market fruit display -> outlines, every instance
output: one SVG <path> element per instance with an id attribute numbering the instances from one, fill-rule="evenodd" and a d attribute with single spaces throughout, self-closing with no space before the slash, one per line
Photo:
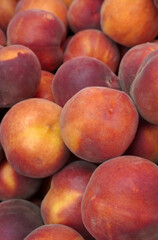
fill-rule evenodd
<path id="1" fill-rule="evenodd" d="M 152 0 L 19 0 L 0 0 L 0 7 L 0 240 L 158 240 L 158 86 L 158 0 Z"/>

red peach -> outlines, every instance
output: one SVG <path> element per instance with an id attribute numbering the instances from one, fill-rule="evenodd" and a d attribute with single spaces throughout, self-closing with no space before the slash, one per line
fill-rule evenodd
<path id="1" fill-rule="evenodd" d="M 132 83 L 141 64 L 145 58 L 148 54 L 156 49 L 158 49 L 158 42 L 147 42 L 145 43 L 139 44 L 129 49 L 122 58 L 119 67 L 118 72 L 118 76 L 120 84 L 122 90 L 129 94 L 130 94 L 130 87 Z"/>
<path id="2" fill-rule="evenodd" d="M 156 240 L 158 235 L 158 166 L 149 160 L 135 156 L 121 156 L 109 160 L 101 164 L 97 167 L 89 181 L 83 196 L 81 207 L 82 218 L 85 226 L 95 239 L 100 240 Z"/>
<path id="3" fill-rule="evenodd" d="M 142 119 L 140 119 L 136 135 L 132 143 L 127 150 L 125 154 L 126 155 L 133 155 L 145 158 L 153 162 L 158 163 L 158 125 L 155 125 L 148 122 Z"/>
<path id="4" fill-rule="evenodd" d="M 45 224 L 63 224 L 73 228 L 77 231 L 84 237 L 87 239 L 90 235 L 85 228 L 82 221 L 81 214 L 81 202 L 85 189 L 92 174 L 96 168 L 95 164 L 90 163 L 80 160 L 69 163 L 63 168 L 59 172 L 52 176 L 51 182 L 51 186 L 48 192 L 45 196 L 42 202 L 41 207 L 41 212 L 43 220 Z"/>
<path id="5" fill-rule="evenodd" d="M 9 24 L 7 29 L 7 33 L 8 43 L 13 45 L 14 44 L 21 44 L 30 48 L 37 56 L 40 62 L 42 70 L 53 71 L 62 63 L 63 59 L 63 52 L 61 48 L 61 44 L 64 39 L 66 35 L 66 29 L 64 25 L 60 19 L 53 14 L 49 12 L 42 10 L 37 9 L 35 10 L 26 10 L 18 13 L 14 15 Z"/>
<path id="6" fill-rule="evenodd" d="M 0 163 L 0 200 L 2 201 L 15 198 L 18 199 L 27 199 L 34 195 L 39 189 L 41 184 L 41 179 L 30 178 L 22 175 L 16 172 L 6 159 L 2 159 L 4 160 Z"/>
<path id="7" fill-rule="evenodd" d="M 40 212 L 40 208 L 38 207 L 34 204 L 26 200 L 20 199 L 12 199 L 10 200 L 6 200 L 0 203 L 0 240 L 22 240 L 31 232 L 35 229 L 43 225 L 43 223 Z"/>
<path id="8" fill-rule="evenodd" d="M 21 174 L 30 177 L 37 178 L 41 178 L 49 176 L 60 169 L 66 162 L 69 157 L 69 151 L 65 145 L 61 137 L 59 121 L 62 108 L 56 104 L 48 100 L 40 98 L 29 98 L 31 99 L 24 100 L 16 104 L 10 108 L 3 118 L 1 123 L 0 130 L 0 140 L 5 153 L 7 159 L 14 169 Z"/>
<path id="9" fill-rule="evenodd" d="M 73 35 L 66 48 L 64 54 L 64 61 L 70 60 L 71 59 L 75 57 L 84 56 L 94 57 L 108 65 L 109 68 L 114 72 L 116 72 L 118 65 L 120 61 L 120 53 L 118 47 L 115 42 L 114 42 L 109 38 L 105 35 L 104 35 L 102 31 L 95 29 L 88 29 L 80 31 Z"/>
<path id="10" fill-rule="evenodd" d="M 54 74 L 50 72 L 42 70 L 41 73 L 41 79 L 36 91 L 35 95 L 33 96 L 36 98 L 43 98 L 51 101 L 54 102 L 54 98 L 52 92 L 51 87 L 54 76 Z"/>
<path id="11" fill-rule="evenodd" d="M 110 158 L 118 156 L 124 153 L 127 149 L 133 140 L 135 136 L 137 130 L 138 122 L 138 113 L 131 98 L 127 94 L 122 91 L 110 88 L 104 87 L 88 87 L 81 90 L 72 97 L 67 102 L 64 106 L 61 113 L 60 121 L 60 125 L 61 133 L 63 140 L 72 153 L 76 155 L 80 158 L 92 162 L 102 162 Z"/>
<path id="12" fill-rule="evenodd" d="M 15 14 L 20 12 L 23 11 L 31 9 L 39 9 L 47 11 L 53 14 L 61 20 L 67 28 L 67 8 L 62 0 L 44 0 L 46 1 L 40 0 L 35 0 L 37 1 L 31 0 L 20 0 L 16 6 L 15 10 Z"/>
<path id="13" fill-rule="evenodd" d="M 138 70 L 135 78 L 131 85 L 130 90 L 130 94 L 141 116 L 147 121 L 153 124 L 158 124 L 158 93 L 157 95 L 158 89 L 158 83 L 157 78 L 158 80 L 158 74 L 157 70 L 158 66 L 158 49 L 156 49 L 147 55 L 147 56 L 143 61 Z"/>
<path id="14" fill-rule="evenodd" d="M 101 61 L 93 57 L 81 56 L 82 57 L 77 57 L 73 58 L 68 61 L 67 61 L 60 66 L 56 72 L 52 83 L 52 92 L 56 103 L 61 106 L 64 106 L 67 101 L 80 90 L 86 87 L 93 86 L 100 86 L 112 88 L 116 89 L 120 89 L 118 78 L 112 70 L 105 64 Z"/>
<path id="15" fill-rule="evenodd" d="M 7 46 L 0 49 L 0 86 L 1 84 L 0 93 L 0 107 L 3 108 L 11 107 L 16 103 L 22 100 L 33 97 L 40 82 L 41 74 L 41 67 L 38 59 L 36 55 L 27 47 L 20 45 L 10 45 L 12 46 Z"/>
<path id="16" fill-rule="evenodd" d="M 78 232 L 71 228 L 67 226 L 60 224 L 48 224 L 50 225 L 46 225 L 39 227 L 30 233 L 24 240 L 38 240 L 63 240 L 61 239 L 68 240 L 84 240 L 83 238 Z"/>
<path id="17" fill-rule="evenodd" d="M 101 29 L 100 24 L 100 9 L 103 2 L 103 0 L 99 0 L 95 1 L 91 0 L 84 1 L 86 0 L 76 0 L 74 1 L 73 1 L 68 10 L 67 15 L 69 25 L 72 31 L 75 33 L 82 30 L 87 29 Z"/>

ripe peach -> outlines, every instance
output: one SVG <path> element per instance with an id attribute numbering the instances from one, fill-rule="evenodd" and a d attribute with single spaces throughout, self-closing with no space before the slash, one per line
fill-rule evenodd
<path id="1" fill-rule="evenodd" d="M 158 166 L 149 160 L 135 156 L 121 156 L 109 160 L 99 165 L 94 172 L 87 186 L 83 196 L 81 207 L 82 218 L 85 226 L 95 239 L 100 240 L 142 240 L 156 240 L 158 235 L 158 214 L 157 216 L 158 208 Z"/>
<path id="2" fill-rule="evenodd" d="M 81 202 L 83 195 L 85 189 L 92 174 L 96 168 L 95 164 L 90 163 L 80 160 L 69 163 L 68 165 L 67 165 L 57 173 L 52 176 L 51 182 L 51 186 L 48 192 L 45 196 L 42 202 L 41 207 L 41 212 L 43 220 L 45 224 L 63 224 L 73 228 L 74 229 L 79 232 L 82 236 L 86 238 L 90 237 L 88 233 L 83 224 L 81 216 Z"/>
<path id="3" fill-rule="evenodd" d="M 109 68 L 114 72 L 116 72 L 118 65 L 120 61 L 120 54 L 117 46 L 115 42 L 114 42 L 106 36 L 104 35 L 102 31 L 95 29 L 87 29 L 79 32 L 73 35 L 65 50 L 64 55 L 64 61 L 66 61 L 79 56 L 85 56 L 94 57 L 108 65 Z"/>
<path id="4" fill-rule="evenodd" d="M 143 61 L 138 70 L 135 78 L 131 85 L 130 90 L 130 94 L 135 103 L 136 106 L 141 116 L 147 121 L 153 124 L 158 124 L 158 93 L 157 95 L 158 89 L 158 83 L 157 78 L 158 80 L 158 74 L 157 70 L 158 66 L 158 49 L 156 49 L 147 55 L 147 56 Z"/>
<path id="5" fill-rule="evenodd" d="M 72 60 L 67 61 L 60 66 L 56 72 L 52 83 L 52 90 L 55 101 L 58 105 L 62 106 L 75 94 L 80 90 L 86 87 L 91 86 L 103 86 L 116 89 L 120 89 L 118 78 L 112 70 L 105 64 L 101 61 L 95 58 L 86 56 L 80 56 L 82 57 L 77 57 L 70 59 Z"/>
<path id="6" fill-rule="evenodd" d="M 67 8 L 62 0 L 44 0 L 46 1 L 40 0 L 35 0 L 37 1 L 31 0 L 20 0 L 16 6 L 15 10 L 15 14 L 25 10 L 34 9 L 39 9 L 47 11 L 53 14 L 61 20 L 67 28 Z"/>
<path id="7" fill-rule="evenodd" d="M 155 39 L 158 33 L 158 11 L 154 5 L 153 1 L 143 0 L 138 0 L 140 1 L 135 0 L 131 1 L 125 0 L 119 1 L 121 0 L 107 0 L 103 2 L 101 7 L 100 18 L 102 31 L 114 41 L 128 47 L 131 47 L 141 43 L 149 42 Z"/>
<path id="8" fill-rule="evenodd" d="M 62 63 L 63 59 L 63 52 L 61 48 L 61 44 L 65 37 L 66 33 L 66 29 L 64 25 L 58 17 L 51 13 L 43 10 L 25 10 L 14 15 L 8 26 L 7 31 L 7 36 L 9 44 L 21 44 L 30 48 L 37 56 L 40 62 L 42 70 L 53 71 Z"/>
<path id="9" fill-rule="evenodd" d="M 36 55 L 27 47 L 20 45 L 10 45 L 12 46 L 7 46 L 0 49 L 0 83 L 1 87 L 0 90 L 0 107 L 3 108 L 10 107 L 16 103 L 22 100 L 33 97 L 40 82 L 41 74 L 41 67 L 38 59 Z"/>
<path id="10" fill-rule="evenodd" d="M 88 87 L 81 90 L 72 97 L 67 102 L 64 106 L 61 113 L 60 123 L 61 133 L 63 139 L 65 143 L 72 153 L 76 155 L 82 159 L 93 162 L 102 162 L 110 158 L 118 156 L 124 153 L 134 139 L 137 130 L 138 122 L 138 113 L 131 98 L 127 94 L 122 91 L 110 88 L 104 87 Z"/>
<path id="11" fill-rule="evenodd" d="M 9 23 L 13 16 L 14 16 L 14 12 L 17 4 L 19 1 L 20 0 L 1 0 L 0 3 L 0 29 L 1 27 L 3 31 L 6 31 Z"/>
<path id="12" fill-rule="evenodd" d="M 1 201 L 4 200 L 16 198 L 27 199 L 34 195 L 39 189 L 39 188 L 41 184 L 41 179 L 30 178 L 22 175 L 16 172 L 6 159 L 2 159 L 4 160 L 0 163 L 0 199 Z"/>
<path id="13" fill-rule="evenodd" d="M 52 92 L 51 87 L 54 76 L 54 74 L 50 72 L 42 70 L 41 73 L 41 78 L 40 82 L 38 86 L 35 94 L 34 97 L 39 98 L 43 98 L 51 101 L 54 102 L 54 98 Z"/>
<path id="14" fill-rule="evenodd" d="M 59 240 L 63 239 L 66 240 L 84 240 L 84 239 L 78 232 L 71 228 L 67 226 L 60 224 L 48 224 L 50 225 L 46 225 L 39 227 L 30 233 L 24 240 Z"/>
<path id="15" fill-rule="evenodd" d="M 69 157 L 69 151 L 65 145 L 61 137 L 60 132 L 60 128 L 59 124 L 60 116 L 62 108 L 56 104 L 48 100 L 40 98 L 29 98 L 31 99 L 24 100 L 16 104 L 10 108 L 3 118 L 1 123 L 0 130 L 0 140 L 5 153 L 7 159 L 14 169 L 21 174 L 29 177 L 42 178 L 51 175 L 62 167 L 66 162 Z"/>
<path id="16" fill-rule="evenodd" d="M 158 163 L 158 125 L 155 125 L 148 122 L 142 119 L 140 119 L 136 135 L 132 143 L 127 150 L 125 154 L 126 155 L 133 155 L 145 158 L 156 163 Z"/>
<path id="17" fill-rule="evenodd" d="M 0 240 L 22 240 L 31 232 L 35 229 L 43 225 L 43 223 L 40 212 L 40 208 L 38 207 L 34 204 L 26 200 L 20 199 L 9 199 L 11 200 L 6 200 L 0 203 Z"/>
<path id="18" fill-rule="evenodd" d="M 118 73 L 119 80 L 120 84 L 122 90 L 129 94 L 130 94 L 130 87 L 132 83 L 141 64 L 145 58 L 148 54 L 156 49 L 158 49 L 158 42 L 147 42 L 145 43 L 139 44 L 129 49 L 122 58 L 119 66 Z"/>
<path id="19" fill-rule="evenodd" d="M 101 29 L 100 24 L 100 9 L 103 2 L 103 0 L 99 0 L 95 1 L 91 0 L 84 1 L 86 0 L 74 0 L 68 10 L 67 15 L 69 26 L 74 33 L 86 29 Z"/>

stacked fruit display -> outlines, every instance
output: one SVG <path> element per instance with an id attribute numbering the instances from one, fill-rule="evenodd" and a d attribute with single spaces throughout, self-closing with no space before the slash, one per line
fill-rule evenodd
<path id="1" fill-rule="evenodd" d="M 0 0 L 0 7 L 0 240 L 135 240 L 158 240 L 158 38 L 158 1 L 150 0 L 42 0 Z"/>

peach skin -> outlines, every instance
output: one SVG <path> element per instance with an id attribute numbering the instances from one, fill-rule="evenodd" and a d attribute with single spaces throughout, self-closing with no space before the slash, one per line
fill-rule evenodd
<path id="1" fill-rule="evenodd" d="M 72 153 L 76 155 L 80 158 L 91 162 L 100 163 L 113 157 L 119 156 L 124 153 L 134 139 L 138 126 L 139 116 L 137 111 L 131 98 L 127 94 L 122 91 L 110 88 L 104 87 L 86 87 L 77 93 L 66 103 L 62 109 L 60 120 L 60 125 L 61 133 L 63 140 Z"/>
<path id="2" fill-rule="evenodd" d="M 158 33 L 158 13 L 157 9 L 154 5 L 153 1 L 147 0 L 135 0 L 131 1 L 127 0 L 107 0 L 103 2 L 101 8 L 100 17 L 101 27 L 102 31 L 114 41 L 128 47 L 131 47 L 143 43 L 153 41 L 156 37 Z"/>
<path id="3" fill-rule="evenodd" d="M 24 100 L 16 104 L 12 107 L 9 110 L 5 115 L 2 120 L 0 128 L 0 140 L 5 153 L 7 159 L 14 169 L 21 174 L 30 177 L 37 178 L 41 178 L 46 177 L 51 175 L 60 169 L 67 161 L 69 157 L 70 153 L 63 141 L 61 137 L 60 130 L 60 116 L 62 108 L 56 104 L 48 100 L 40 98 L 29 98 L 31 99 Z"/>
<path id="4" fill-rule="evenodd" d="M 108 65 L 109 68 L 115 73 L 117 69 L 120 61 L 120 53 L 117 44 L 114 42 L 104 34 L 101 30 L 93 29 L 87 29 L 85 30 L 80 31 L 73 35 L 66 48 L 64 54 L 64 62 L 71 59 L 75 57 L 84 56 L 94 57 Z"/>
<path id="5" fill-rule="evenodd" d="M 84 193 L 81 205 L 82 218 L 85 226 L 95 239 L 100 240 L 156 240 L 158 235 L 158 166 L 149 160 L 135 156 L 119 156 L 119 157 L 111 159 L 99 165 L 92 175 Z"/>

